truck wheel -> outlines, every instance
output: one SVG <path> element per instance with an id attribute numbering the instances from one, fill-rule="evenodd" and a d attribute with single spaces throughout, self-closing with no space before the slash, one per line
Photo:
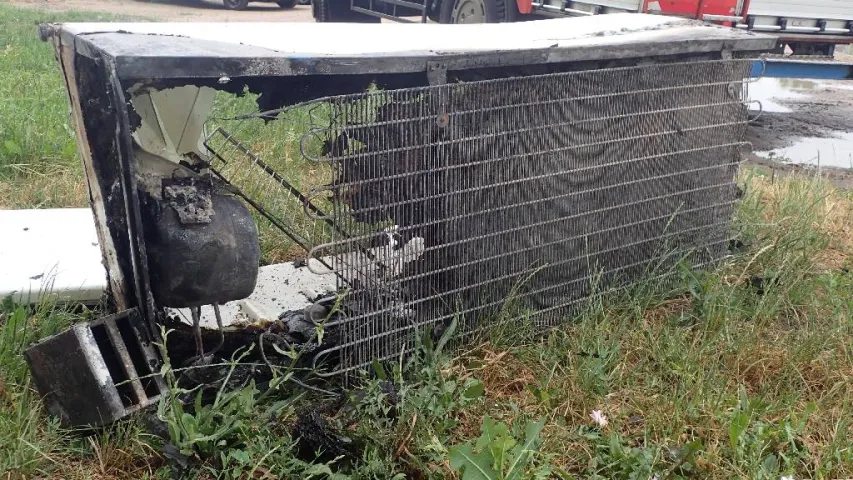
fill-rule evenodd
<path id="1" fill-rule="evenodd" d="M 313 0 L 312 5 L 313 15 L 316 22 L 329 23 L 380 23 L 381 19 L 373 16 L 355 12 L 350 9 L 350 0 Z"/>
<path id="2" fill-rule="evenodd" d="M 441 5 L 441 9 L 439 17 L 439 23 L 453 24 L 474 23 L 494 23 L 512 21 L 515 19 L 515 13 L 517 8 L 514 4 L 515 0 L 444 0 Z"/>
<path id="3" fill-rule="evenodd" d="M 280 8 L 285 9 L 290 9 L 294 8 L 297 3 L 297 0 L 277 0 L 276 2 Z"/>
<path id="4" fill-rule="evenodd" d="M 226 9 L 233 10 L 243 10 L 248 6 L 249 0 L 223 0 L 223 3 Z"/>

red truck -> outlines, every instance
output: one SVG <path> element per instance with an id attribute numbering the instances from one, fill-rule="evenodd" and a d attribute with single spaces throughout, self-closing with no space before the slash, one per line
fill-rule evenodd
<path id="1" fill-rule="evenodd" d="M 833 55 L 835 45 L 853 43 L 853 0 L 586 0 L 582 1 L 562 0 L 313 0 L 314 18 L 320 22 L 379 22 L 383 18 L 391 20 L 448 23 L 487 23 L 520 21 L 548 17 L 581 16 L 621 12 L 651 13 L 693 18 L 738 28 L 779 35 L 781 50 L 787 45 L 795 55 Z"/>

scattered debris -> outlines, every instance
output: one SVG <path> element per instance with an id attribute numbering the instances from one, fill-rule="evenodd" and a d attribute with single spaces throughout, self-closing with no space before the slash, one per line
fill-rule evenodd
<path id="1" fill-rule="evenodd" d="M 748 281 L 749 285 L 754 289 L 757 295 L 762 296 L 765 294 L 768 289 L 779 286 L 781 282 L 778 276 L 769 277 L 755 276 L 749 276 Z"/>
<path id="2" fill-rule="evenodd" d="M 173 444 L 167 443 L 163 446 L 162 454 L 170 463 L 174 471 L 178 474 L 176 478 L 182 477 L 184 472 L 188 469 L 190 465 L 191 457 L 182 454 Z"/>
<path id="3" fill-rule="evenodd" d="M 746 250 L 747 246 L 744 242 L 738 239 L 730 239 L 728 246 L 728 251 L 732 253 L 737 253 Z"/>
<path id="4" fill-rule="evenodd" d="M 328 462 L 340 458 L 354 459 L 355 451 L 351 439 L 341 435 L 332 429 L 323 418 L 317 409 L 312 409 L 299 416 L 292 433 L 293 437 L 298 439 L 298 453 L 300 457 L 309 461 L 317 461 Z"/>
<path id="5" fill-rule="evenodd" d="M 592 411 L 589 415 L 593 422 L 595 424 L 599 427 L 602 428 L 606 427 L 609 423 L 607 417 L 603 414 L 601 410 L 596 410 Z"/>
<path id="6" fill-rule="evenodd" d="M 640 415 L 636 414 L 632 414 L 634 415 L 629 416 L 626 421 L 628 424 L 637 425 L 644 423 L 644 418 Z"/>
<path id="7" fill-rule="evenodd" d="M 185 225 L 210 223 L 212 214 L 214 214 L 211 196 L 211 185 L 203 182 L 197 182 L 191 179 L 189 182 L 177 182 L 163 187 L 163 197 L 171 208 L 176 212 L 181 223 Z"/>

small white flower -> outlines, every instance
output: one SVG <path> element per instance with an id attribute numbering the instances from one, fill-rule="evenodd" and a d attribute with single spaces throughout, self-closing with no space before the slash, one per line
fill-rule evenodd
<path id="1" fill-rule="evenodd" d="M 594 410 L 590 413 L 590 417 L 594 423 L 600 427 L 605 427 L 608 425 L 608 421 L 605 415 L 599 410 Z"/>
<path id="2" fill-rule="evenodd" d="M 796 479 L 792 476 L 784 476 L 780 477 L 780 480 L 794 480 Z"/>

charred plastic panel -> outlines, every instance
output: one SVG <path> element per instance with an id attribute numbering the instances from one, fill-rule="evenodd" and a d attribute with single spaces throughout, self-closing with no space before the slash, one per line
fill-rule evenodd
<path id="1" fill-rule="evenodd" d="M 138 311 L 134 309 L 87 324 L 79 324 L 64 332 L 45 339 L 26 350 L 25 355 L 38 391 L 42 394 L 47 410 L 61 419 L 64 424 L 74 426 L 99 426 L 108 424 L 137 410 L 156 403 L 164 386 L 159 373 L 161 361 L 152 343 L 138 335 L 137 329 L 141 323 Z"/>
<path id="2" fill-rule="evenodd" d="M 109 92 L 103 59 L 78 55 L 71 45 L 63 44 L 56 39 L 57 49 L 69 91 L 69 97 L 80 151 L 86 174 L 90 198 L 109 279 L 110 297 L 118 310 L 124 310 L 140 303 L 133 288 L 135 284 L 131 256 L 131 239 L 128 233 L 127 222 L 128 214 L 123 199 L 124 193 L 115 134 L 110 134 L 115 131 L 117 123 L 115 108 Z"/>
<path id="3" fill-rule="evenodd" d="M 180 308 L 223 303 L 248 297 L 254 289 L 257 278 L 260 253 L 257 228 L 249 211 L 238 198 L 204 189 L 201 185 L 173 185 L 164 187 L 165 202 L 154 201 L 146 211 L 146 241 L 152 290 L 159 305 Z"/>

